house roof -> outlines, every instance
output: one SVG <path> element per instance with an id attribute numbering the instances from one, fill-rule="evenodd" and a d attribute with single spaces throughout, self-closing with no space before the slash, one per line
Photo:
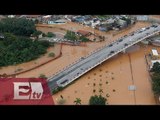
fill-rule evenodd
<path id="1" fill-rule="evenodd" d="M 79 30 L 76 32 L 84 36 L 88 35 L 90 32 L 82 30 Z"/>
<path id="2" fill-rule="evenodd" d="M 152 53 L 154 56 L 158 56 L 158 54 L 157 50 L 153 49 L 152 48 Z"/>
<path id="3" fill-rule="evenodd" d="M 52 16 L 50 15 L 45 15 L 47 16 L 43 16 L 43 18 L 50 18 Z"/>
<path id="4" fill-rule="evenodd" d="M 64 23 L 68 21 L 64 19 L 60 19 L 55 21 L 56 22 L 60 22 Z"/>

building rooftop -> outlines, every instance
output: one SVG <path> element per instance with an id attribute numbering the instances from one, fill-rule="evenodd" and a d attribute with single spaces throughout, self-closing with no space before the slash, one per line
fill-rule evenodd
<path id="1" fill-rule="evenodd" d="M 158 53 L 156 49 L 152 49 L 152 53 L 154 56 L 158 56 Z"/>
<path id="2" fill-rule="evenodd" d="M 68 21 L 64 19 L 58 19 L 60 20 L 56 20 L 55 22 L 62 23 L 64 23 Z"/>
<path id="3" fill-rule="evenodd" d="M 78 30 L 77 33 L 82 35 L 85 36 L 89 34 L 90 34 L 90 32 L 82 30 Z"/>

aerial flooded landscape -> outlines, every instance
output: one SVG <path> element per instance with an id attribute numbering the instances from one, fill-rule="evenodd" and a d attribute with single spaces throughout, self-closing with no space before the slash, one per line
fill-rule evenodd
<path id="1" fill-rule="evenodd" d="M 49 95 L 53 102 L 49 105 L 159 105 L 160 101 L 160 30 L 160 15 L 0 15 L 0 84 L 4 84 L 3 81 L 10 78 L 14 83 L 14 88 L 8 88 L 15 92 L 12 97 L 0 96 L 0 104 L 9 99 L 13 101 L 17 99 L 25 100 L 36 99 L 42 101 L 45 91 L 45 87 L 43 86 L 41 91 L 42 95 L 42 99 L 38 95 L 40 88 L 34 88 L 31 83 L 39 84 L 38 79 L 43 79 L 46 86 L 50 91 Z M 30 91 L 25 95 L 20 94 L 20 92 L 25 92 L 25 90 L 20 91 L 20 85 L 18 97 L 15 91 L 15 85 L 16 79 L 32 79 L 30 85 Z M 32 95 L 32 92 L 34 97 L 27 97 L 27 95 Z M 34 94 L 35 90 L 37 93 L 37 99 Z M 23 89 L 27 89 L 23 83 L 24 87 Z M 27 82 L 22 80 L 21 82 Z"/>

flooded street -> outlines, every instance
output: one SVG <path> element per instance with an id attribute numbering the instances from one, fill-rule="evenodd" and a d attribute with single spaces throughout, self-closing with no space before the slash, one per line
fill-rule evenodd
<path id="1" fill-rule="evenodd" d="M 108 103 L 112 105 L 143 105 L 155 104 L 155 101 L 154 96 L 152 92 L 151 85 L 149 79 L 146 63 L 144 55 L 145 53 L 144 47 L 138 47 L 140 48 L 136 50 L 128 53 L 122 54 L 122 53 L 105 62 L 101 65 L 97 67 L 80 78 L 74 83 L 62 91 L 57 94 L 53 95 L 53 97 L 54 101 L 58 101 L 60 99 L 60 95 L 62 95 L 66 101 L 65 105 L 66 104 L 70 105 L 75 103 L 73 102 L 76 98 L 80 98 L 82 100 L 81 104 L 88 104 L 88 103 L 90 96 L 94 95 L 98 95 L 100 94 L 108 99 Z M 136 86 L 136 90 L 134 91 L 129 90 L 128 88 L 131 84 Z M 152 49 L 149 46 L 148 52 L 152 52 L 149 49 Z"/>
<path id="2" fill-rule="evenodd" d="M 98 95 L 100 94 L 108 99 L 109 104 L 127 105 L 129 104 L 133 105 L 138 104 L 155 104 L 154 96 L 151 89 L 151 85 L 149 79 L 144 54 L 151 51 L 149 50 L 153 47 L 137 47 L 136 49 L 134 48 L 129 52 L 125 54 L 121 53 L 114 57 L 106 61 L 91 71 L 87 73 L 80 78 L 75 82 L 64 90 L 52 96 L 56 104 L 60 98 L 61 94 L 66 101 L 65 104 L 70 105 L 74 104 L 74 100 L 79 97 L 82 101 L 81 104 L 88 104 L 90 96 L 94 95 Z M 46 33 L 49 32 L 60 32 L 65 34 L 66 30 L 67 29 L 71 30 L 76 31 L 80 29 L 91 31 L 99 34 L 105 36 L 105 41 L 101 42 L 91 42 L 85 43 L 85 46 L 76 46 L 62 45 L 62 56 L 42 66 L 28 72 L 17 75 L 18 78 L 38 77 L 40 74 L 44 74 L 48 77 L 52 76 L 61 70 L 70 65 L 81 58 L 90 54 L 94 51 L 111 42 L 140 28 L 151 25 L 149 23 L 143 22 L 139 22 L 134 25 L 120 32 L 114 31 L 107 32 L 103 32 L 96 30 L 91 29 L 93 28 L 88 27 L 84 27 L 75 23 L 69 23 L 61 25 L 55 25 L 55 28 L 41 27 L 37 27 L 37 29 L 42 31 Z M 136 90 L 134 91 L 129 90 L 128 88 L 131 84 L 136 86 Z M 3 73 L 8 71 L 8 67 L 1 69 L 0 68 L 0 72 Z M 30 66 L 32 61 L 27 63 L 26 67 Z M 20 64 L 15 67 L 20 67 Z"/>

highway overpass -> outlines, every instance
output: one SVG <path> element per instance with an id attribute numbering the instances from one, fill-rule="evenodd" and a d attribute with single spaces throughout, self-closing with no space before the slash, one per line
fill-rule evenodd
<path id="1" fill-rule="evenodd" d="M 67 85 L 75 80 L 84 74 L 97 66 L 103 62 L 109 59 L 119 53 L 124 51 L 131 46 L 143 40 L 156 34 L 160 32 L 160 25 L 158 24 L 143 28 L 142 28 L 129 34 L 122 37 L 118 39 L 114 42 L 101 48 L 96 51 L 92 52 L 93 53 L 86 57 L 83 57 L 77 61 L 73 64 L 69 66 L 65 69 L 61 71 L 52 77 L 50 78 L 48 78 L 48 84 L 51 90 L 54 89 L 59 86 L 63 87 Z"/>

